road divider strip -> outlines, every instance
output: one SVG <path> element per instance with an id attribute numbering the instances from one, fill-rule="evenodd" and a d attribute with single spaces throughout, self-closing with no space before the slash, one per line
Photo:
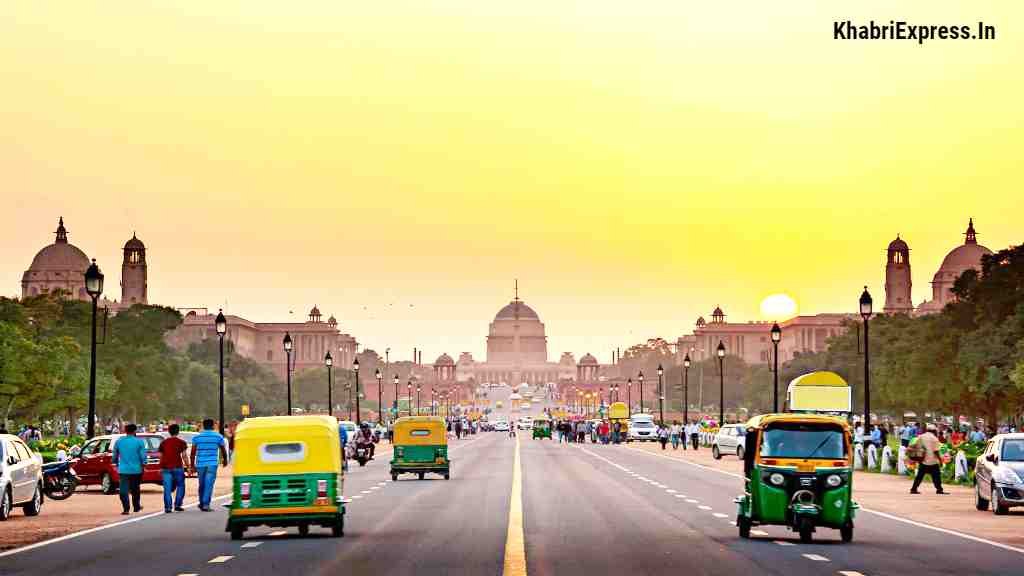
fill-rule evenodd
<path id="1" fill-rule="evenodd" d="M 525 541 L 523 525 L 521 468 L 519 435 L 516 440 L 513 464 L 513 473 L 509 514 L 503 569 L 503 576 L 526 576 L 527 570 L 525 556 Z"/>

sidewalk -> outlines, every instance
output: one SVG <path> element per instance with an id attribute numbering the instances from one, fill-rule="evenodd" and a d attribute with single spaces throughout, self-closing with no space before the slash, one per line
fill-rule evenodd
<path id="1" fill-rule="evenodd" d="M 910 495 L 911 480 L 907 477 L 857 471 L 854 477 L 854 499 L 865 509 L 1017 547 L 1024 548 L 1024 509 L 1012 508 L 1008 516 L 996 517 L 991 511 L 982 512 L 975 509 L 973 486 L 943 485 L 949 495 L 936 495 L 928 477 L 921 486 L 919 495 Z M 658 443 L 631 443 L 631 448 L 685 461 L 735 474 L 742 475 L 742 462 L 734 456 L 725 456 L 720 460 L 714 460 L 710 448 L 701 447 L 698 451 L 672 450 L 671 446 L 663 452 Z M 736 479 L 737 495 L 742 491 L 742 484 Z"/>
<path id="2" fill-rule="evenodd" d="M 121 506 L 118 495 L 104 495 L 98 486 L 80 487 L 69 499 L 62 501 L 45 499 L 41 515 L 34 517 L 25 516 L 21 509 L 16 508 L 7 522 L 0 522 L 0 551 L 11 549 L 83 530 L 117 522 L 156 512 L 163 513 L 162 487 L 146 483 L 141 489 L 143 512 L 127 516 L 121 516 Z M 214 493 L 215 497 L 231 492 L 232 471 L 230 467 L 219 467 Z M 191 478 L 186 480 L 186 506 L 198 502 L 198 479 Z M 198 508 L 192 507 L 178 514 L 199 514 Z M 217 508 L 220 503 L 214 502 L 212 507 Z"/>

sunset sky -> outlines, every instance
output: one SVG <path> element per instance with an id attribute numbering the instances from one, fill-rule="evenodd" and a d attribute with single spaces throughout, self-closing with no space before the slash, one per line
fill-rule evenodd
<path id="1" fill-rule="evenodd" d="M 719 304 L 734 321 L 759 319 L 761 299 L 776 292 L 792 295 L 803 313 L 853 311 L 864 283 L 882 303 L 884 248 L 899 232 L 912 248 L 915 303 L 930 296 L 930 278 L 973 216 L 981 242 L 995 251 L 1024 240 L 1024 4 L 1010 0 L 701 2 L 660 1 L 226 2 L 11 2 L 0 9 L 0 183 L 5 207 L 0 236 L 0 295 L 18 295 L 22 273 L 64 216 L 72 242 L 96 258 L 107 275 L 108 295 L 119 296 L 120 248 L 135 230 L 148 247 L 150 302 L 185 307 L 208 306 L 260 321 L 302 318 L 315 303 L 367 346 L 405 360 L 418 345 L 427 359 L 468 350 L 482 360 L 487 324 L 512 295 L 513 279 L 547 325 L 550 355 L 591 352 L 606 363 L 612 349 L 655 336 L 675 339 Z M 931 24 L 993 24 L 1000 34 L 995 41 L 874 42 L 832 40 L 833 19 Z"/>

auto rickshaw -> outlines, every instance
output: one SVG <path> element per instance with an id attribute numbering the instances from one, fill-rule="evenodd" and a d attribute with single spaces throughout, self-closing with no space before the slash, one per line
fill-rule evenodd
<path id="1" fill-rule="evenodd" d="M 337 418 L 322 415 L 247 418 L 237 426 L 235 437 L 233 481 L 233 496 L 226 528 L 233 540 L 241 539 L 247 528 L 260 525 L 279 527 L 297 526 L 301 535 L 306 535 L 312 525 L 330 528 L 334 537 L 342 537 L 344 528 L 343 477 L 341 446 Z"/>
<path id="2" fill-rule="evenodd" d="M 619 441 L 624 442 L 628 440 L 628 435 L 630 416 L 629 408 L 625 402 L 613 402 L 608 409 L 608 417 L 610 430 L 614 430 L 615 423 L 619 423 L 620 427 L 620 434 Z"/>
<path id="3" fill-rule="evenodd" d="M 437 416 L 412 416 L 399 418 L 394 424 L 394 439 L 393 458 L 391 462 L 391 479 L 396 482 L 400 473 L 416 473 L 421 481 L 427 472 L 441 474 L 447 481 L 450 477 L 450 461 L 448 456 L 446 429 L 444 418 Z"/>
<path id="4" fill-rule="evenodd" d="M 545 417 L 534 418 L 532 429 L 532 439 L 552 439 L 551 423 L 549 419 Z"/>
<path id="5" fill-rule="evenodd" d="M 839 529 L 843 543 L 853 539 L 854 517 L 859 507 L 852 499 L 853 447 L 850 426 L 845 418 L 818 414 L 768 414 L 752 418 L 746 425 L 746 451 L 744 455 L 745 493 L 734 501 L 739 505 L 736 522 L 741 538 L 749 538 L 752 525 L 784 525 L 799 533 L 802 542 L 810 542 L 818 526 Z"/>

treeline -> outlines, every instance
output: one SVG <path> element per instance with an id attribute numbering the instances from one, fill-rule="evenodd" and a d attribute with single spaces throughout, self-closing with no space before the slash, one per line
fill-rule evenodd
<path id="1" fill-rule="evenodd" d="M 163 336 L 182 322 L 180 314 L 173 308 L 137 305 L 107 319 L 105 332 L 101 314 L 97 355 L 97 411 L 101 422 L 116 420 L 146 422 L 163 419 L 190 420 L 216 415 L 218 403 L 218 355 L 216 339 L 197 344 L 182 352 L 167 346 Z M 41 295 L 22 300 L 0 298 L 0 418 L 13 424 L 34 423 L 76 422 L 88 409 L 91 304 L 54 295 Z M 254 413 L 270 414 L 283 412 L 284 386 L 271 372 L 236 354 L 227 342 L 225 359 L 226 419 L 240 418 L 242 404 L 249 404 Z"/>

